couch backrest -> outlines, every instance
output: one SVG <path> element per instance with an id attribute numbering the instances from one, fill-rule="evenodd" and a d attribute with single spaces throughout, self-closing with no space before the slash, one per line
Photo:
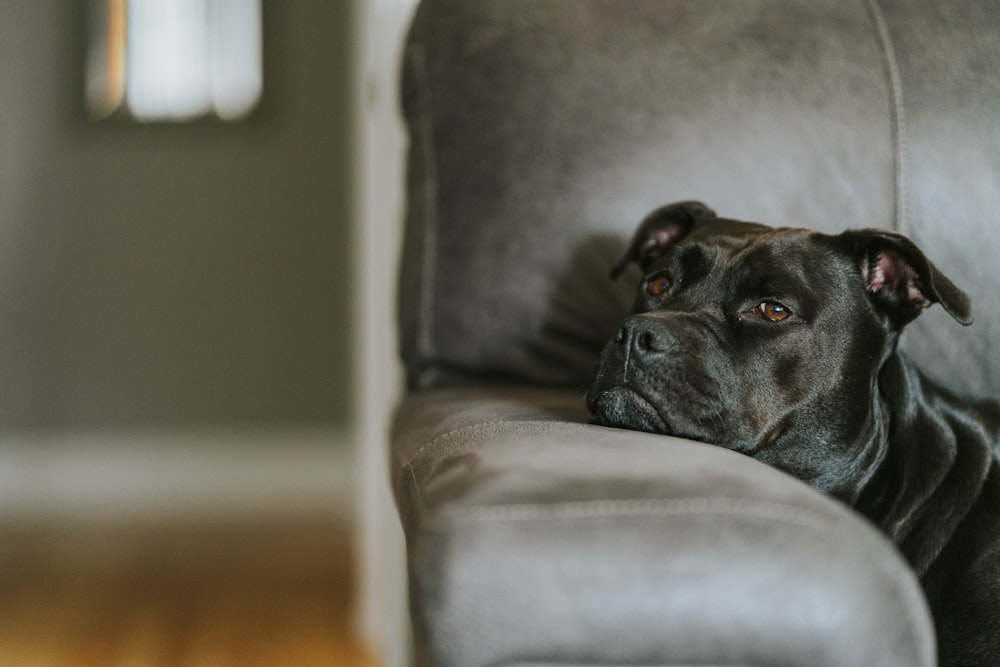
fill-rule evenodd
<path id="1" fill-rule="evenodd" d="M 910 234 L 939 267 L 972 295 L 978 323 L 965 330 L 936 308 L 913 325 L 904 343 L 932 375 L 970 392 L 1000 395 L 1000 358 L 990 349 L 1000 330 L 1000 240 L 993 217 L 1000 207 L 1000 14 L 988 0 L 742 0 L 738 3 L 688 0 L 425 0 L 417 13 L 405 50 L 403 102 L 411 137 L 407 225 L 400 280 L 400 320 L 403 354 L 412 386 L 422 387 L 487 378 L 584 387 L 590 380 L 596 357 L 633 299 L 634 280 L 609 281 L 606 274 L 637 222 L 652 208 L 678 199 L 702 199 L 723 216 L 837 232 L 850 227 L 894 227 Z"/>

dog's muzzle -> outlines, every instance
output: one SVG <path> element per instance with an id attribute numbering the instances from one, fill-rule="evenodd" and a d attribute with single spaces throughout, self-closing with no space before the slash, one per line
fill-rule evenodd
<path id="1" fill-rule="evenodd" d="M 610 342 L 603 360 L 599 380 L 591 397 L 589 408 L 599 423 L 608 426 L 659 433 L 668 433 L 668 426 L 659 412 L 632 381 L 662 363 L 664 358 L 676 350 L 678 341 L 672 327 L 660 317 L 644 314 L 629 317 Z"/>
<path id="2" fill-rule="evenodd" d="M 596 397 L 591 406 L 591 411 L 598 422 L 605 426 L 658 433 L 664 433 L 668 432 L 667 424 L 658 413 L 651 403 L 636 392 L 625 387 L 617 387 L 603 392 Z"/>

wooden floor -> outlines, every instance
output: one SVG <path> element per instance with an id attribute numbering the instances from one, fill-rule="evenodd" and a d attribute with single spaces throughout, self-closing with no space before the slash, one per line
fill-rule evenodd
<path id="1" fill-rule="evenodd" d="M 52 528 L 24 527 L 0 529 L 0 667 L 224 667 L 228 666 L 371 667 L 375 665 L 350 637 L 352 566 L 349 538 L 331 525 L 270 527 L 218 526 L 158 528 Z"/>

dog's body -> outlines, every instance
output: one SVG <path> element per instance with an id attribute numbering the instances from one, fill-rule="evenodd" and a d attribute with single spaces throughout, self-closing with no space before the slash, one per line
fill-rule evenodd
<path id="1" fill-rule="evenodd" d="M 933 303 L 940 303 L 959 323 L 971 324 L 969 300 L 908 239 L 890 232 L 863 229 L 834 236 L 798 229 L 781 229 L 722 219 L 701 203 L 685 202 L 657 209 L 640 226 L 627 253 L 611 274 L 616 277 L 633 260 L 645 273 L 635 310 L 603 352 L 596 380 L 587 397 L 590 411 L 601 424 L 681 436 L 726 446 L 777 467 L 850 504 L 882 528 L 894 540 L 922 580 L 937 626 L 942 665 L 1000 665 L 1000 403 L 964 402 L 921 375 L 895 347 L 902 328 Z"/>

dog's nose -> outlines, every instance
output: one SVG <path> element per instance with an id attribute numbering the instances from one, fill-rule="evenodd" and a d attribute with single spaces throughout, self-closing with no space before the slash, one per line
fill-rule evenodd
<path id="1" fill-rule="evenodd" d="M 671 350 L 676 345 L 676 337 L 671 327 L 661 318 L 638 315 L 629 318 L 615 335 L 614 340 L 617 344 L 630 347 L 633 353 L 637 353 L 643 355 L 661 353 Z"/>

